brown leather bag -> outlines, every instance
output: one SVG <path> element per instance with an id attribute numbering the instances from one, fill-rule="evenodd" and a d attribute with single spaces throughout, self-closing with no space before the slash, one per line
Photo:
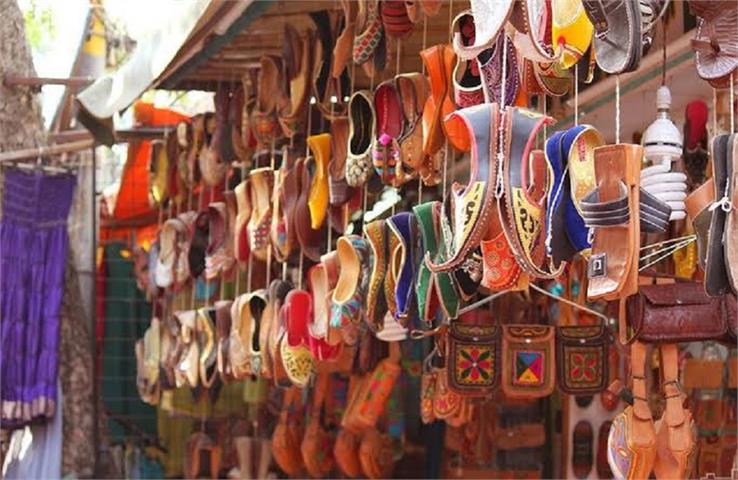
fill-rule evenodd
<path id="1" fill-rule="evenodd" d="M 738 315 L 735 296 L 730 293 L 716 297 L 708 297 L 700 283 L 690 282 L 656 285 L 641 286 L 639 293 L 628 298 L 626 305 L 626 319 L 620 318 L 620 339 L 623 345 L 637 340 L 646 343 L 673 343 L 710 340 L 715 340 L 735 345 L 738 326 Z"/>

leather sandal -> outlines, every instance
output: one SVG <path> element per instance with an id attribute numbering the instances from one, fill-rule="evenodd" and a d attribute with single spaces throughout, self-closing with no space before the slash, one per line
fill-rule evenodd
<path id="1" fill-rule="evenodd" d="M 209 232 L 209 241 L 206 253 L 206 262 L 205 275 L 207 279 L 212 280 L 219 278 L 222 274 L 226 275 L 230 273 L 234 263 L 233 246 L 233 236 L 230 229 L 227 208 L 225 202 L 214 202 L 208 206 Z"/>
<path id="2" fill-rule="evenodd" d="M 395 317 L 407 325 L 413 307 L 414 289 L 416 278 L 416 258 L 419 252 L 417 244 L 418 238 L 417 224 L 414 215 L 409 212 L 403 212 L 392 216 L 386 222 L 390 232 L 395 238 L 399 245 L 396 253 L 392 251 L 389 265 L 395 279 L 395 288 L 393 294 L 395 298 Z"/>
<path id="3" fill-rule="evenodd" d="M 309 347 L 309 337 L 307 320 L 312 313 L 311 304 L 311 297 L 308 292 L 301 290 L 292 290 L 287 295 L 280 313 L 284 319 L 286 331 L 280 342 L 280 350 L 283 366 L 291 382 L 296 386 L 303 388 L 307 385 L 314 371 L 314 359 Z"/>
<path id="4" fill-rule="evenodd" d="M 251 204 L 253 209 L 247 226 L 249 242 L 251 254 L 262 261 L 266 261 L 267 257 L 267 252 L 270 242 L 270 235 L 272 216 L 271 203 L 274 180 L 274 171 L 268 167 L 255 169 L 250 172 L 251 194 Z"/>
<path id="5" fill-rule="evenodd" d="M 251 119 L 253 123 L 254 134 L 259 145 L 263 147 L 269 147 L 278 136 L 281 131 L 277 116 L 278 109 L 281 104 L 284 95 L 280 89 L 282 84 L 282 63 L 280 57 L 265 55 L 260 60 L 261 65 L 258 75 L 258 87 L 257 96 Z"/>
<path id="6" fill-rule="evenodd" d="M 432 272 L 426 262 L 421 262 L 418 271 L 418 279 L 416 284 L 418 309 L 421 319 L 430 325 L 435 319 L 438 307 L 442 308 L 447 318 L 451 319 L 456 318 L 460 303 L 452 273 L 446 272 Z M 420 228 L 423 242 L 423 251 L 427 252 L 435 262 L 442 263 L 445 258 L 445 235 L 441 229 L 441 202 L 436 201 L 425 203 L 412 208 Z"/>
<path id="7" fill-rule="evenodd" d="M 286 327 L 284 321 L 281 308 L 285 301 L 286 296 L 292 289 L 292 285 L 288 282 L 277 279 L 270 284 L 267 309 L 265 315 L 270 314 L 272 317 L 270 322 L 271 326 L 268 332 L 268 337 L 266 343 L 266 350 L 271 360 L 272 376 L 274 385 L 281 387 L 289 387 L 291 383 L 288 377 L 281 359 L 280 343 L 286 331 Z"/>
<path id="8" fill-rule="evenodd" d="M 366 310 L 366 319 L 370 326 L 375 330 L 381 328 L 384 316 L 387 311 L 387 305 L 388 301 L 385 296 L 385 292 L 384 287 L 387 270 L 388 250 L 388 240 L 387 229 L 384 220 L 377 220 L 365 225 L 364 229 L 365 237 L 371 248 L 372 268 L 365 302 Z"/>
<path id="9" fill-rule="evenodd" d="M 229 163 L 223 158 L 215 141 L 218 130 L 216 117 L 211 113 L 204 114 L 204 142 L 198 156 L 198 165 L 200 174 L 205 185 L 212 187 L 223 183 L 223 179 L 227 171 Z M 216 111 L 222 111 L 222 107 L 221 109 Z"/>
<path id="10" fill-rule="evenodd" d="M 592 469 L 594 461 L 593 446 L 594 433 L 591 424 L 585 420 L 581 420 L 575 426 L 572 432 L 572 470 L 576 478 L 582 479 L 587 478 Z"/>
<path id="11" fill-rule="evenodd" d="M 552 24 L 551 37 L 556 40 L 553 44 L 554 52 L 559 58 L 559 62 L 563 68 L 568 69 L 575 65 L 584 55 L 589 48 L 592 39 L 593 27 L 580 1 L 576 0 L 566 0 L 551 3 Z"/>
<path id="12" fill-rule="evenodd" d="M 401 153 L 398 140 L 402 137 L 405 120 L 401 102 L 394 78 L 379 84 L 374 93 L 374 111 L 376 115 L 376 129 L 372 152 L 373 165 L 377 174 L 385 185 L 395 185 L 396 170 L 401 161 Z"/>
<path id="13" fill-rule="evenodd" d="M 307 142 L 314 159 L 315 168 L 308 198 L 308 207 L 310 212 L 311 228 L 315 230 L 319 229 L 322 225 L 325 219 L 327 213 L 329 197 L 328 174 L 328 164 L 331 158 L 331 134 L 323 133 L 325 134 L 314 135 L 307 138 Z"/>
<path id="14" fill-rule="evenodd" d="M 423 151 L 427 156 L 432 157 L 443 147 L 444 140 L 443 125 L 443 118 L 455 110 L 453 103 L 449 98 L 449 90 L 450 69 L 453 64 L 452 50 L 448 54 L 449 62 L 445 62 L 447 45 L 440 44 L 419 52 L 428 73 L 430 86 L 430 94 L 423 109 Z M 449 70 L 446 69 L 448 64 Z"/>
<path id="15" fill-rule="evenodd" d="M 288 194 L 292 199 L 295 198 L 294 190 L 291 194 L 287 192 L 288 188 L 296 189 L 293 166 L 287 146 L 283 150 L 281 167 L 274 174 L 274 188 L 272 194 L 272 215 L 270 227 L 270 238 L 273 255 L 278 262 L 285 262 L 292 252 L 295 241 L 295 237 L 292 215 L 294 211 L 294 201 L 290 202 L 290 213 L 288 217 L 286 205 Z"/>
<path id="16" fill-rule="evenodd" d="M 299 56 L 297 64 L 298 66 L 293 77 L 289 78 L 289 97 L 280 108 L 278 120 L 285 137 L 291 138 L 305 128 L 306 110 L 307 99 L 309 90 L 309 76 L 312 66 L 313 39 L 312 32 L 308 30 L 302 38 L 292 25 L 285 23 L 285 44 L 291 45 L 291 50 Z"/>
<path id="17" fill-rule="evenodd" d="M 334 78 L 339 77 L 347 66 L 348 62 L 352 60 L 352 53 L 354 36 L 358 13 L 358 6 L 356 2 L 349 0 L 341 0 L 340 3 L 342 7 L 344 16 L 343 30 L 337 38 L 335 44 L 333 51 L 333 64 L 331 73 Z"/>
<path id="18" fill-rule="evenodd" d="M 478 63 L 472 59 L 467 59 L 457 52 L 457 59 L 452 76 L 451 75 L 454 89 L 454 101 L 460 108 L 464 108 L 484 103 L 484 97 Z M 466 46 L 475 39 L 474 20 L 471 14 L 464 12 L 455 18 L 452 27 L 455 30 L 459 30 L 455 34 L 455 41 L 458 36 L 460 42 Z"/>
<path id="19" fill-rule="evenodd" d="M 538 63 L 554 63 L 558 58 L 552 44 L 552 39 L 548 31 L 551 27 L 551 21 L 552 15 L 550 2 L 540 2 L 532 0 L 524 0 L 516 2 L 510 17 L 510 22 L 515 28 L 515 34 L 513 40 L 516 49 L 523 57 Z"/>
<path id="20" fill-rule="evenodd" d="M 355 235 L 339 237 L 336 249 L 340 266 L 340 274 L 332 295 L 330 324 L 332 328 L 339 329 L 350 324 L 355 324 L 360 321 L 364 298 L 369 277 L 369 247 L 364 239 Z"/>
<path id="21" fill-rule="evenodd" d="M 566 69 L 562 68 L 559 62 L 553 62 L 549 63 L 535 63 L 533 66 L 533 72 L 537 82 L 545 94 L 552 96 L 559 97 L 566 95 L 569 91 L 572 84 L 572 78 L 571 71 Z"/>
<path id="22" fill-rule="evenodd" d="M 521 87 L 519 69 L 515 49 L 507 34 L 503 33 L 497 39 L 490 48 L 480 53 L 476 60 L 477 66 L 481 80 L 482 92 L 486 103 L 492 103 L 503 104 L 502 91 L 503 62 L 505 66 L 505 91 L 504 106 L 512 105 L 517 97 Z"/>
<path id="23" fill-rule="evenodd" d="M 300 180 L 299 185 L 299 196 L 295 203 L 294 218 L 295 232 L 301 249 L 301 253 L 311 260 L 316 262 L 320 260 L 321 250 L 325 242 L 323 234 L 324 229 L 313 229 L 311 223 L 311 213 L 308 201 L 309 195 L 312 191 L 311 186 L 313 182 L 311 170 L 315 169 L 313 157 L 305 159 L 298 159 L 295 164 L 296 169 L 295 172 Z"/>
<path id="24" fill-rule="evenodd" d="M 595 50 L 597 64 L 605 73 L 616 74 L 634 70 L 637 66 L 642 54 L 642 23 L 640 7 L 637 3 L 621 0 L 611 0 L 604 2 L 593 0 L 583 0 L 582 4 L 594 27 L 593 46 Z"/>
<path id="25" fill-rule="evenodd" d="M 335 43 L 333 23 L 329 10 L 311 11 L 308 15 L 316 26 L 317 41 L 315 43 L 312 83 L 313 95 L 317 101 L 317 108 L 326 119 L 330 121 L 346 115 L 346 104 L 343 100 L 349 95 L 350 81 L 348 71 L 345 67 L 337 77 L 332 76 L 333 60 L 333 50 Z"/>
<path id="26" fill-rule="evenodd" d="M 251 183 L 250 179 L 246 179 L 237 185 L 234 190 L 237 206 L 237 213 L 233 230 L 234 238 L 234 249 L 235 257 L 238 262 L 246 262 L 250 257 L 250 251 L 248 225 L 250 221 L 252 211 L 251 196 Z"/>
<path id="27" fill-rule="evenodd" d="M 639 208 L 639 183 L 642 146 L 620 144 L 599 147 L 595 149 L 595 178 L 598 186 L 579 203 L 588 209 L 591 202 L 593 209 L 601 211 L 597 218 L 585 218 L 585 224 L 594 230 L 591 254 L 588 265 L 588 299 L 619 299 L 633 294 L 637 288 L 638 264 L 638 251 L 640 235 Z"/>
<path id="28" fill-rule="evenodd" d="M 690 2 L 689 6 L 693 13 L 699 16 L 695 37 L 692 41 L 692 46 L 695 51 L 695 62 L 698 75 L 709 82 L 716 88 L 727 88 L 731 79 L 731 74 L 735 75 L 738 65 L 738 41 L 733 33 L 738 25 L 738 8 L 730 2 L 704 2 L 706 5 L 701 5 L 696 2 Z"/>
<path id="29" fill-rule="evenodd" d="M 738 140 L 734 134 L 732 154 L 728 152 L 726 163 L 726 183 L 728 186 L 724 194 L 727 198 L 732 208 L 726 214 L 724 234 L 725 259 L 727 272 L 733 292 L 738 294 Z"/>
<path id="30" fill-rule="evenodd" d="M 378 0 L 360 0 L 358 12 L 356 33 L 353 42 L 353 60 L 356 65 L 361 65 L 366 63 L 372 58 L 384 35 L 384 30 L 380 16 Z"/>
<path id="31" fill-rule="evenodd" d="M 474 34 L 470 45 L 463 41 L 463 34 L 459 32 L 454 32 L 453 45 L 454 49 L 457 55 L 462 58 L 467 60 L 471 60 L 475 58 L 484 50 L 492 46 L 501 31 L 506 23 L 512 11 L 515 2 L 512 0 L 506 0 L 502 2 L 491 0 L 472 0 L 470 12 L 473 20 Z"/>
<path id="32" fill-rule="evenodd" d="M 346 177 L 346 172 L 349 132 L 350 127 L 348 118 L 340 118 L 331 122 L 331 148 L 332 156 L 328 166 L 329 204 L 333 207 L 341 207 L 347 203 L 352 197 L 354 192 L 347 182 Z"/>
<path id="33" fill-rule="evenodd" d="M 567 235 L 575 250 L 580 251 L 587 251 L 591 246 L 588 236 L 588 230 L 582 218 L 581 200 L 590 192 L 595 189 L 594 149 L 603 145 L 604 140 L 599 132 L 593 127 L 589 125 L 578 125 L 566 131 L 561 140 L 561 147 L 569 171 L 570 201 L 565 205 L 566 229 Z"/>
<path id="34" fill-rule="evenodd" d="M 216 320 L 215 324 L 216 338 L 216 369 L 222 381 L 229 384 L 233 379 L 228 351 L 229 351 L 228 343 L 231 329 L 231 309 L 234 301 L 229 300 L 220 300 L 215 303 L 215 316 Z"/>
<path id="35" fill-rule="evenodd" d="M 515 258 L 502 226 L 499 214 L 496 207 L 490 218 L 490 224 L 485 239 L 480 242 L 483 266 L 482 278 L 480 286 L 493 291 L 502 291 L 511 289 L 518 284 L 522 273 L 521 269 Z"/>
<path id="36" fill-rule="evenodd" d="M 200 212 L 195 215 L 190 228 L 188 228 L 189 238 L 189 247 L 187 250 L 187 258 L 190 274 L 192 279 L 197 279 L 205 271 L 205 257 L 209 239 L 209 219 L 206 212 Z"/>
<path id="37" fill-rule="evenodd" d="M 441 264 L 435 264 L 426 253 L 426 262 L 433 273 L 457 269 L 471 252 L 477 247 L 488 230 L 489 220 L 496 182 L 497 171 L 495 167 L 498 153 L 498 132 L 499 113 L 495 104 L 484 104 L 465 109 L 454 113 L 466 126 L 472 148 L 471 161 L 471 169 L 469 183 L 464 187 L 455 182 L 451 187 L 453 214 L 451 221 L 453 225 L 453 240 L 450 244 L 447 260 Z"/>
<path id="38" fill-rule="evenodd" d="M 395 85 L 400 98 L 405 123 L 402 129 L 402 134 L 398 141 L 400 149 L 401 163 L 396 166 L 396 184 L 401 185 L 415 178 L 423 170 L 426 159 L 423 153 L 422 110 L 427 98 L 428 85 L 425 76 L 417 72 L 402 74 L 395 77 Z"/>
<path id="39" fill-rule="evenodd" d="M 724 237 L 726 233 L 732 237 L 734 233 L 725 231 L 726 218 L 733 208 L 731 201 L 731 186 L 733 161 L 732 157 L 735 141 L 735 135 L 720 135 L 712 139 L 711 153 L 714 183 L 714 202 L 709 208 L 712 212 L 711 222 L 709 228 L 705 270 L 705 289 L 708 295 L 715 296 L 726 293 L 730 287 L 730 281 L 728 272 L 729 266 L 726 262 L 724 243 Z"/>
<path id="40" fill-rule="evenodd" d="M 199 385 L 199 356 L 199 344 L 196 338 L 197 320 L 197 312 L 194 310 L 175 312 L 175 316 L 180 326 L 180 335 L 184 348 L 175 369 L 185 378 L 186 382 L 192 389 Z"/>
<path id="41" fill-rule="evenodd" d="M 551 122 L 552 118 L 533 112 L 515 107 L 507 110 L 503 130 L 505 141 L 505 162 L 502 181 L 503 194 L 498 200 L 500 220 L 517 262 L 528 275 L 540 278 L 555 278 L 560 274 L 563 267 L 544 266 L 545 262 L 545 200 L 547 180 L 544 173 L 548 168 L 543 152 L 530 150 L 539 130 L 546 124 Z"/>
<path id="42" fill-rule="evenodd" d="M 411 34 L 415 24 L 409 19 L 405 0 L 385 0 L 380 3 L 380 15 L 384 29 L 385 34 L 390 37 L 397 38 L 405 38 Z"/>
<path id="43" fill-rule="evenodd" d="M 376 133 L 376 117 L 372 93 L 367 90 L 359 90 L 352 95 L 349 104 L 349 113 L 350 131 L 349 135 L 345 177 L 348 185 L 354 187 L 359 187 L 365 184 L 372 172 L 372 149 Z"/>
<path id="44" fill-rule="evenodd" d="M 310 314 L 307 318 L 308 326 L 308 342 L 310 350 L 314 358 L 318 361 L 328 361 L 336 359 L 341 352 L 340 346 L 340 342 L 336 345 L 329 344 L 327 340 L 328 335 L 329 317 L 330 309 L 329 305 L 330 297 L 330 287 L 327 270 L 323 263 L 319 263 L 311 267 L 308 273 L 308 280 L 311 296 Z"/>
<path id="45" fill-rule="evenodd" d="M 199 376 L 200 384 L 205 388 L 211 388 L 214 384 L 217 377 L 216 359 L 215 328 L 214 324 L 215 316 L 215 309 L 212 307 L 197 309 L 196 330 L 197 341 L 199 344 Z"/>

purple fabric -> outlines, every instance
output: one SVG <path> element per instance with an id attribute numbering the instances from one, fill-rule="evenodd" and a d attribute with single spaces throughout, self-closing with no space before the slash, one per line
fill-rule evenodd
<path id="1" fill-rule="evenodd" d="M 46 176 L 40 173 L 28 173 L 6 170 L 3 205 L 3 216 L 0 225 L 0 304 L 1 332 L 0 369 L 2 408 L 2 427 L 19 427 L 35 419 L 52 417 L 56 406 L 60 312 L 63 291 L 68 239 L 66 220 L 70 209 L 76 178 L 70 175 Z"/>

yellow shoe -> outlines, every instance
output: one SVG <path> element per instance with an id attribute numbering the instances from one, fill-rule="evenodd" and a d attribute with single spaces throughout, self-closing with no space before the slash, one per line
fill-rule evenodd
<path id="1" fill-rule="evenodd" d="M 329 197 L 328 172 L 328 166 L 331 155 L 331 134 L 325 133 L 308 137 L 307 142 L 315 161 L 316 169 L 310 189 L 308 201 L 308 206 L 311 219 L 311 227 L 315 230 L 321 227 L 325 219 L 327 212 Z"/>

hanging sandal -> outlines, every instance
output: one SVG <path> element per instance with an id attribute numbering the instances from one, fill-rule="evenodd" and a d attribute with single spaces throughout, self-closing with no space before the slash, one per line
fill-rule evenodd
<path id="1" fill-rule="evenodd" d="M 348 185 L 354 187 L 360 187 L 366 183 L 372 173 L 372 149 L 374 142 L 376 125 L 374 103 L 372 93 L 367 90 L 359 90 L 352 95 L 349 104 L 349 113 L 350 131 L 349 135 L 345 177 Z"/>
<path id="2" fill-rule="evenodd" d="M 319 229 L 323 223 L 327 214 L 329 197 L 328 174 L 328 163 L 331 157 L 331 135 L 327 134 L 314 135 L 307 138 L 307 144 L 310 149 L 314 159 L 314 163 L 316 167 L 310 188 L 308 199 L 308 207 L 310 212 L 311 226 L 313 230 Z"/>
<path id="3" fill-rule="evenodd" d="M 423 152 L 422 121 L 422 108 L 426 101 L 428 88 L 425 76 L 417 72 L 402 74 L 395 77 L 395 83 L 400 99 L 403 112 L 404 123 L 402 136 L 398 139 L 401 163 L 396 166 L 396 184 L 401 185 L 423 174 L 425 159 Z"/>
<path id="4" fill-rule="evenodd" d="M 592 39 L 593 27 L 584 9 L 580 0 L 560 0 L 551 3 L 552 28 L 551 35 L 554 40 L 553 46 L 555 54 L 559 57 L 559 62 L 564 69 L 568 69 L 575 65 L 584 55 L 589 48 Z"/>
<path id="5" fill-rule="evenodd" d="M 473 20 L 474 29 L 473 44 L 469 45 L 463 41 L 462 34 L 458 32 L 455 33 L 453 39 L 453 47 L 457 55 L 462 58 L 467 60 L 471 60 L 475 58 L 484 50 L 491 47 L 506 23 L 512 11 L 515 2 L 512 0 L 505 0 L 501 2 L 493 0 L 472 0 L 470 12 Z"/>
<path id="6" fill-rule="evenodd" d="M 434 264 L 426 253 L 426 262 L 432 272 L 448 271 L 458 268 L 466 258 L 479 244 L 483 236 L 487 232 L 491 210 L 490 206 L 493 202 L 497 171 L 495 167 L 498 154 L 498 124 L 500 115 L 495 104 L 483 104 L 454 113 L 465 122 L 472 146 L 471 168 L 469 184 L 463 188 L 457 183 L 453 184 L 451 190 L 453 202 L 453 242 L 449 237 L 450 246 L 447 260 L 441 264 Z"/>
<path id="7" fill-rule="evenodd" d="M 594 229 L 591 254 L 588 266 L 588 299 L 621 299 L 637 292 L 638 262 L 638 248 L 640 236 L 639 191 L 640 164 L 642 156 L 642 146 L 619 144 L 600 147 L 595 149 L 595 176 L 598 187 L 579 202 L 584 210 L 593 211 L 593 215 L 584 218 L 586 226 Z"/>

